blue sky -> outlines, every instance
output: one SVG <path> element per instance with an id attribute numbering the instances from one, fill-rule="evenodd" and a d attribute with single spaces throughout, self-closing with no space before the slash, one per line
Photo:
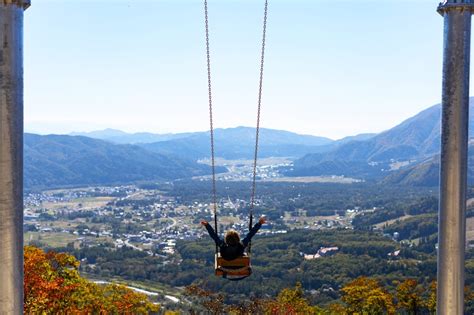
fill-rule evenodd
<path id="1" fill-rule="evenodd" d="M 35 0 L 25 14 L 25 127 L 27 131 L 41 133 L 63 133 L 101 129 L 110 127 L 132 132 L 147 131 L 159 133 L 208 130 L 207 87 L 202 0 Z M 435 12 L 438 1 L 424 0 L 338 0 L 270 0 L 262 118 L 262 127 L 337 138 L 364 132 L 378 132 L 390 128 L 420 111 L 439 102 L 441 91 L 442 37 L 443 19 Z M 253 126 L 255 122 L 263 0 L 209 0 L 215 117 L 215 127 Z"/>

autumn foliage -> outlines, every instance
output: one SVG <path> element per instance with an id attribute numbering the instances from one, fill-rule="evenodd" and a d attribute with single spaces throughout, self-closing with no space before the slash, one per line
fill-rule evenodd
<path id="1" fill-rule="evenodd" d="M 347 305 L 346 309 L 346 313 L 351 314 L 359 313 L 364 314 L 395 314 L 396 310 L 393 301 L 392 295 L 383 288 L 379 284 L 376 280 L 364 277 L 359 277 L 341 289 L 342 295 L 341 300 Z"/>
<path id="2" fill-rule="evenodd" d="M 365 277 L 360 277 L 348 283 L 340 289 L 340 301 L 328 305 L 320 306 L 311 305 L 304 295 L 304 290 L 299 282 L 294 288 L 288 288 L 281 291 L 276 298 L 261 298 L 248 301 L 243 301 L 238 305 L 225 303 L 226 298 L 223 294 L 207 291 L 195 285 L 187 287 L 186 293 L 195 306 L 201 306 L 197 313 L 203 312 L 213 314 L 257 314 L 280 315 L 308 315 L 312 314 L 327 315 L 349 315 L 396 314 L 419 315 L 436 313 L 436 281 L 432 282 L 430 286 L 424 287 L 414 279 L 405 279 L 401 281 L 394 281 L 395 287 L 390 291 L 383 287 L 376 279 Z M 465 302 L 470 303 L 474 298 L 474 292 L 466 288 Z"/>
<path id="3" fill-rule="evenodd" d="M 262 299 L 253 299 L 250 301 L 244 301 L 240 304 L 236 305 L 225 305 L 225 297 L 223 294 L 207 291 L 195 285 L 190 286 L 186 288 L 186 295 L 192 300 L 194 305 L 200 305 L 203 312 L 213 314 L 261 314 L 284 315 L 293 315 L 302 314 L 306 315 L 317 314 L 324 314 L 322 309 L 315 306 L 311 306 L 304 297 L 304 293 L 301 284 L 298 283 L 295 288 L 288 288 L 281 291 L 275 299 L 266 298 Z"/>
<path id="4" fill-rule="evenodd" d="M 312 306 L 305 297 L 303 288 L 298 282 L 294 288 L 283 289 L 276 297 L 257 298 L 237 304 L 226 304 L 226 295 L 205 290 L 195 285 L 186 288 L 185 294 L 194 313 L 219 314 L 268 314 L 277 315 L 318 314 L 326 315 L 373 314 L 434 314 L 436 309 L 436 282 L 432 282 L 430 286 L 424 287 L 412 278 L 401 281 L 395 281 L 391 292 L 382 286 L 375 278 L 360 277 L 348 283 L 339 290 L 340 302 L 322 306 Z M 119 285 L 99 285 L 82 278 L 78 271 L 79 263 L 73 256 L 64 253 L 46 252 L 35 247 L 26 246 L 24 250 L 24 309 L 26 314 L 151 314 L 159 312 L 159 306 L 150 302 L 146 296 Z M 466 287 L 465 298 L 467 304 L 474 300 L 474 293 Z"/>
<path id="5" fill-rule="evenodd" d="M 146 295 L 135 292 L 123 286 L 113 284 L 104 286 L 99 285 L 82 278 L 78 271 L 79 263 L 73 256 L 64 253 L 46 252 L 35 247 L 28 246 L 24 247 L 24 310 L 26 314 L 147 314 L 159 311 L 159 306 L 149 302 Z"/>

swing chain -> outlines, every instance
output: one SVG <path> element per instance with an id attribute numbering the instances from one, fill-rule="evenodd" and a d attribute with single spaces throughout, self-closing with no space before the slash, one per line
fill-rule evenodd
<path id="1" fill-rule="evenodd" d="M 253 223 L 253 211 L 255 203 L 256 187 L 257 162 L 258 158 L 259 137 L 260 131 L 260 123 L 262 95 L 263 85 L 264 63 L 265 54 L 266 34 L 267 17 L 268 9 L 268 0 L 265 0 L 265 4 L 263 24 L 262 46 L 261 49 L 260 72 L 259 82 L 258 103 L 257 116 L 256 135 L 253 170 L 252 189 L 250 206 L 249 225 L 249 230 L 251 230 Z M 248 247 L 248 253 L 252 252 L 251 251 L 251 242 L 249 242 Z"/>
<path id="2" fill-rule="evenodd" d="M 215 164 L 214 141 L 213 114 L 212 105 L 212 96 L 211 73 L 210 48 L 209 33 L 208 10 L 207 0 L 204 0 L 205 20 L 206 46 L 207 65 L 208 87 L 209 114 L 210 130 L 211 154 L 212 181 L 213 210 L 214 218 L 214 224 L 215 232 L 218 233 L 217 216 L 217 203 L 215 171 Z M 216 254 L 218 251 L 218 247 L 216 244 Z"/>

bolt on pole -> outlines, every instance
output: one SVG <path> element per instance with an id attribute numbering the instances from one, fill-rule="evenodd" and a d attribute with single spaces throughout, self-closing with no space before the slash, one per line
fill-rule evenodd
<path id="1" fill-rule="evenodd" d="M 30 0 L 0 0 L 0 314 L 23 314 L 23 308 L 23 159 L 23 12 L 30 4 Z"/>
<path id="2" fill-rule="evenodd" d="M 469 0 L 447 0 L 439 5 L 438 11 L 444 18 L 444 41 L 442 95 L 441 167 L 440 172 L 439 234 L 438 239 L 438 262 L 437 277 L 438 281 L 437 296 L 437 315 L 448 315 L 463 314 L 464 310 L 465 226 L 467 171 L 468 126 L 469 118 L 469 80 L 471 25 L 471 18 L 474 8 L 474 4 Z"/>

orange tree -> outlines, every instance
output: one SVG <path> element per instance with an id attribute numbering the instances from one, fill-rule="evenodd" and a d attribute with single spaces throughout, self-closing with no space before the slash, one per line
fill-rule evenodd
<path id="1" fill-rule="evenodd" d="M 345 285 L 341 290 L 342 296 L 341 300 L 346 304 L 345 313 L 350 314 L 395 314 L 396 310 L 393 301 L 393 296 L 382 287 L 379 284 L 376 280 L 365 277 L 360 277 Z"/>
<path id="2" fill-rule="evenodd" d="M 27 245 L 24 249 L 24 310 L 26 314 L 53 314 L 62 313 L 73 314 L 94 313 L 103 314 L 110 313 L 133 314 L 145 314 L 158 312 L 159 306 L 150 302 L 145 295 L 137 293 L 123 286 L 114 285 L 100 286 L 81 277 L 78 271 L 79 263 L 74 257 L 68 254 L 51 252 L 45 253 L 43 250 Z"/>
<path id="3" fill-rule="evenodd" d="M 304 293 L 302 288 L 301 283 L 297 283 L 294 289 L 289 289 L 291 288 L 284 289 L 279 293 L 275 301 L 268 301 L 267 305 L 268 304 L 266 312 L 270 314 L 321 314 L 323 310 L 315 306 L 311 306 L 308 302 L 304 297 Z"/>
<path id="4" fill-rule="evenodd" d="M 420 286 L 416 280 L 412 279 L 406 279 L 396 287 L 396 295 L 398 302 L 398 308 L 401 310 L 405 310 L 407 314 L 415 315 L 420 314 L 425 307 L 425 303 L 423 297 L 424 289 Z"/>

